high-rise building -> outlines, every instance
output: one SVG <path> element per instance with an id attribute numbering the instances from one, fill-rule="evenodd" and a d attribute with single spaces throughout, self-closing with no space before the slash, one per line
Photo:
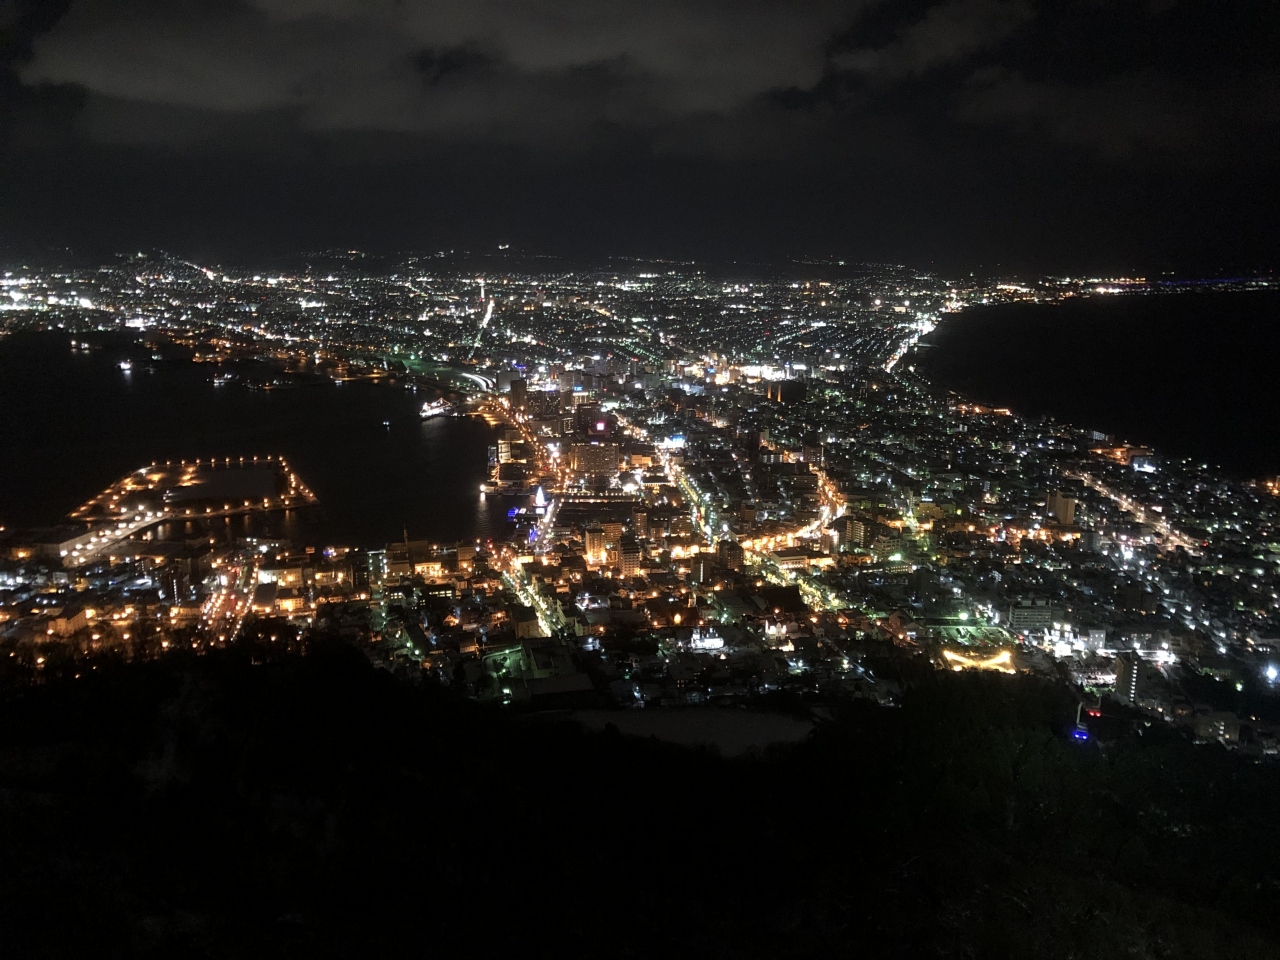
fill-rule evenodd
<path id="1" fill-rule="evenodd" d="M 1008 609 L 1008 628 L 1019 633 L 1026 634 L 1047 629 L 1053 621 L 1053 608 L 1050 602 L 1046 600 L 1023 600 Z"/>
<path id="2" fill-rule="evenodd" d="M 519 379 L 512 379 L 510 387 L 510 402 L 513 409 L 521 410 L 526 409 L 528 404 L 527 381 L 521 378 Z"/>
<path id="3" fill-rule="evenodd" d="M 740 544 L 730 539 L 721 539 L 717 545 L 717 555 L 720 565 L 728 570 L 739 571 L 743 569 L 745 557 L 744 551 Z"/>
<path id="4" fill-rule="evenodd" d="M 1140 700 L 1157 697 L 1160 689 L 1160 675 L 1158 670 L 1151 664 L 1143 660 L 1135 652 L 1127 652 L 1119 655 L 1116 660 L 1116 685 L 1115 689 L 1117 698 L 1126 703 L 1135 703 Z"/>
<path id="5" fill-rule="evenodd" d="M 841 545 L 847 549 L 855 549 L 862 548 L 867 545 L 869 533 L 868 524 L 862 520 L 846 516 L 843 520 L 843 530 L 838 530 L 841 536 Z"/>
<path id="6" fill-rule="evenodd" d="M 709 553 L 698 553 L 691 559 L 689 579 L 691 583 L 700 584 L 708 582 L 714 578 L 715 559 Z"/>
<path id="7" fill-rule="evenodd" d="M 1059 491 L 1055 490 L 1049 493 L 1046 502 L 1046 513 L 1061 525 L 1068 526 L 1074 523 L 1075 512 L 1077 501 L 1073 498 L 1065 496 Z"/>
<path id="8" fill-rule="evenodd" d="M 600 442 L 586 443 L 578 442 L 570 445 L 570 461 L 574 470 L 585 475 L 610 475 L 618 472 L 621 457 L 619 445 L 611 442 Z"/>
<path id="9" fill-rule="evenodd" d="M 604 529 L 598 525 L 592 525 L 585 530 L 585 538 L 586 558 L 588 565 L 598 566 L 605 562 L 607 555 L 607 543 Z"/>
<path id="10" fill-rule="evenodd" d="M 632 537 L 624 537 L 619 550 L 619 565 L 622 575 L 626 577 L 633 577 L 639 575 L 642 553 L 640 543 Z"/>

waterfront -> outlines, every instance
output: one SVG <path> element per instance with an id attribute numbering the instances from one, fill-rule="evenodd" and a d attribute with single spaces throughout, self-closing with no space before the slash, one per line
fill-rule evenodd
<path id="1" fill-rule="evenodd" d="M 1187 293 L 1165 295 L 1092 297 L 1055 303 L 1018 303 L 972 309 L 945 319 L 913 361 L 917 369 L 939 384 L 986 403 L 1008 407 L 1030 416 L 1049 415 L 1080 427 L 1102 431 L 1131 442 L 1151 445 L 1161 452 L 1217 464 L 1237 475 L 1255 476 L 1280 474 L 1280 399 L 1273 387 L 1275 365 L 1280 353 L 1280 293 Z"/>
<path id="2" fill-rule="evenodd" d="M 443 417 L 422 422 L 417 411 L 430 393 L 410 391 L 403 384 L 317 381 L 286 389 L 254 391 L 238 381 L 214 385 L 217 366 L 178 359 L 157 360 L 125 340 L 78 336 L 90 349 L 73 350 L 71 338 L 58 334 L 17 333 L 0 341 L 0 420 L 5 436 L 0 448 L 0 524 L 28 526 L 53 524 L 124 474 L 154 460 L 276 454 L 285 456 L 319 498 L 319 507 L 271 519 L 229 518 L 222 522 L 228 532 L 272 531 L 300 537 L 311 543 L 377 546 L 404 536 L 445 541 L 497 535 L 503 530 L 505 503 L 478 498 L 479 484 L 485 480 L 491 429 L 477 418 Z"/>

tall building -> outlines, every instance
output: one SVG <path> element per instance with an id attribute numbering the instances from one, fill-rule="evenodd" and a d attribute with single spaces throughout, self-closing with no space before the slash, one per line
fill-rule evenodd
<path id="1" fill-rule="evenodd" d="M 585 535 L 586 558 L 588 565 L 600 565 L 604 563 L 607 556 L 606 533 L 600 525 L 593 525 L 586 528 Z"/>
<path id="2" fill-rule="evenodd" d="M 709 553 L 698 553 L 691 559 L 689 579 L 691 583 L 700 584 L 708 582 L 713 579 L 715 562 Z"/>
<path id="3" fill-rule="evenodd" d="M 586 475 L 610 475 L 618 472 L 620 463 L 620 449 L 618 443 L 606 442 L 585 443 L 580 442 L 569 445 L 572 468 L 577 472 Z"/>
<path id="4" fill-rule="evenodd" d="M 841 536 L 841 545 L 847 549 L 863 548 L 867 545 L 869 533 L 868 526 L 863 520 L 845 516 L 842 530 L 837 528 Z"/>
<path id="5" fill-rule="evenodd" d="M 1140 658 L 1137 653 L 1127 652 L 1119 655 L 1116 660 L 1116 695 L 1122 702 L 1133 703 L 1158 696 L 1161 688 L 1159 671 L 1152 665 Z"/>
<path id="6" fill-rule="evenodd" d="M 1068 526 L 1074 523 L 1075 512 L 1077 501 L 1073 498 L 1065 496 L 1058 490 L 1049 492 L 1046 503 L 1046 513 L 1061 525 Z"/>
<path id="7" fill-rule="evenodd" d="M 510 402 L 513 409 L 525 409 L 528 404 L 527 381 L 521 378 L 512 380 L 510 386 Z"/>
<path id="8" fill-rule="evenodd" d="M 1137 699 L 1139 668 L 1139 658 L 1134 654 L 1121 654 L 1116 660 L 1116 694 L 1118 699 L 1131 703 Z"/>
<path id="9" fill-rule="evenodd" d="M 739 571 L 743 569 L 745 556 L 744 551 L 740 544 L 730 539 L 721 539 L 717 545 L 717 554 L 720 565 L 728 570 Z"/>
<path id="10" fill-rule="evenodd" d="M 639 575 L 642 553 L 640 543 L 632 537 L 623 537 L 619 551 L 619 566 L 623 577 L 633 577 Z"/>
<path id="11" fill-rule="evenodd" d="M 1027 634 L 1046 629 L 1051 626 L 1053 619 L 1053 607 L 1048 600 L 1023 600 L 1008 609 L 1008 627 L 1016 633 Z"/>

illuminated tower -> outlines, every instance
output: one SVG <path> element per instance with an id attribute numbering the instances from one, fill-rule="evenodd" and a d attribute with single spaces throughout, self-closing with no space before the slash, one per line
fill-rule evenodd
<path id="1" fill-rule="evenodd" d="M 585 530 L 586 559 L 589 566 L 596 566 L 604 563 L 607 555 L 605 530 L 598 525 L 592 525 Z"/>

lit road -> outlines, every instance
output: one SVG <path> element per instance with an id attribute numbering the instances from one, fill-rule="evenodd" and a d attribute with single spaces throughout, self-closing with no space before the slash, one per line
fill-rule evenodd
<path id="1" fill-rule="evenodd" d="M 60 554 L 65 565 L 71 567 L 83 566 L 105 558 L 128 557 L 130 540 L 149 528 L 171 520 L 221 517 L 291 508 L 317 502 L 315 497 L 282 458 L 268 457 L 264 462 L 284 472 L 289 488 L 282 494 L 265 498 L 194 507 L 160 506 L 155 502 L 177 489 L 195 485 L 202 470 L 216 469 L 220 461 L 210 460 L 203 468 L 201 461 L 158 464 L 154 463 L 131 473 L 73 512 L 69 518 L 89 524 L 89 529 Z M 221 460 L 223 467 L 233 467 L 231 457 Z M 253 466 L 241 456 L 237 464 Z"/>
<path id="2" fill-rule="evenodd" d="M 546 598 L 532 590 L 518 571 L 503 574 L 504 580 L 522 602 L 531 607 L 535 611 L 541 628 L 547 636 L 553 636 L 566 625 L 557 604 L 555 609 Z"/>
<path id="3" fill-rule="evenodd" d="M 111 556 L 110 552 L 136 534 L 170 518 L 171 512 L 166 508 L 157 513 L 149 511 L 144 514 L 140 513 L 128 521 L 118 521 L 114 524 L 108 523 L 97 526 L 87 531 L 83 540 L 72 549 L 69 555 L 65 551 L 63 555 L 68 566 L 77 566 L 91 563 L 104 556 Z"/>
<path id="4" fill-rule="evenodd" d="M 811 573 L 794 570 L 782 570 L 770 554 L 757 551 L 747 551 L 747 558 L 764 579 L 776 585 L 797 587 L 805 603 L 815 610 L 834 611 L 850 607 L 850 603 L 840 597 L 838 592 L 828 585 L 820 581 Z"/>
<path id="5" fill-rule="evenodd" d="M 477 331 L 467 359 L 472 359 L 491 320 L 494 312 L 496 302 L 494 298 L 489 298 L 488 305 L 483 320 Z"/>
<path id="6" fill-rule="evenodd" d="M 781 569 L 769 551 L 754 549 L 747 540 L 744 547 L 748 561 L 757 565 L 762 576 L 775 584 L 797 586 L 805 602 L 818 610 L 836 610 L 849 606 L 837 592 L 810 573 Z M 708 542 L 714 542 L 716 531 L 720 529 L 720 522 L 709 497 L 701 492 L 682 469 L 670 457 L 663 455 L 662 462 L 669 475 L 674 477 L 678 487 L 689 498 L 691 515 L 695 524 L 704 534 Z M 819 471 L 820 487 L 824 501 L 818 518 L 790 532 L 778 535 L 788 542 L 813 538 L 826 523 L 843 512 L 844 506 L 834 488 L 829 486 L 825 474 Z"/>
<path id="7" fill-rule="evenodd" d="M 237 559 L 219 577 L 219 589 L 210 595 L 202 610 L 201 627 L 211 638 L 220 641 L 232 640 L 238 633 L 250 609 L 253 591 L 256 584 L 258 565 L 256 559 L 248 561 Z"/>
<path id="8" fill-rule="evenodd" d="M 118 557 L 129 554 L 127 543 L 133 536 L 165 521 L 192 518 L 209 519 L 295 508 L 316 502 L 309 490 L 305 495 L 294 495 L 272 498 L 268 503 L 214 510 L 181 513 L 166 507 L 158 513 L 147 513 L 127 522 L 99 526 L 88 531 L 80 544 L 63 558 L 66 565 L 72 567 L 86 565 L 104 557 Z"/>
<path id="9" fill-rule="evenodd" d="M 1085 485 L 1109 498 L 1123 510 L 1132 515 L 1141 523 L 1150 526 L 1161 534 L 1169 544 L 1182 547 L 1189 553 L 1197 556 L 1200 552 L 1200 543 L 1180 532 L 1161 516 L 1155 515 L 1140 503 L 1125 495 L 1114 490 L 1108 485 L 1087 473 L 1073 473 L 1064 471 L 1064 475 L 1081 480 Z"/>

